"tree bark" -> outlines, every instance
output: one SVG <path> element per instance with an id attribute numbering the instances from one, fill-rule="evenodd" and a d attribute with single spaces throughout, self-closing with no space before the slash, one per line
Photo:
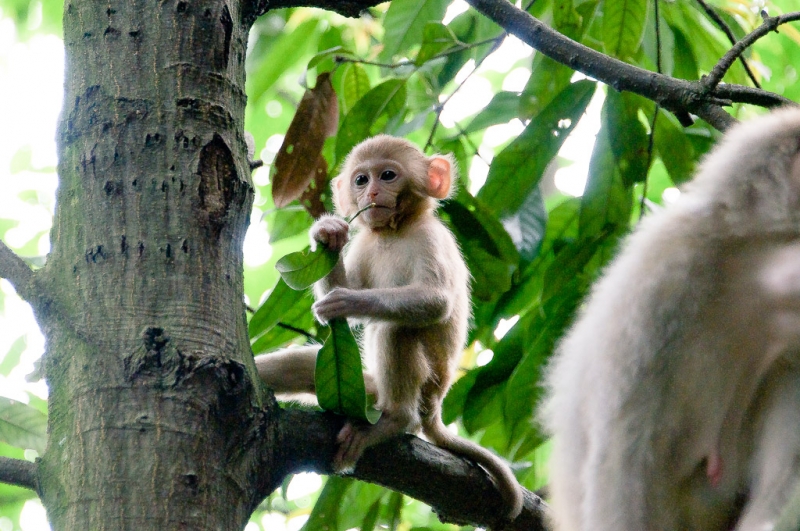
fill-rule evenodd
<path id="1" fill-rule="evenodd" d="M 66 62 L 65 101 L 58 132 L 60 182 L 48 264 L 36 274 L 35 284 L 47 294 L 48 304 L 34 305 L 47 340 L 45 371 L 50 387 L 49 445 L 39 465 L 39 489 L 53 529 L 241 529 L 258 500 L 249 480 L 256 446 L 247 442 L 257 435 L 267 447 L 274 438 L 274 423 L 267 420 L 276 407 L 254 384 L 257 380 L 248 341 L 243 294 L 242 242 L 247 227 L 253 195 L 243 134 L 245 53 L 248 27 L 242 23 L 237 3 L 218 0 L 117 1 L 67 0 L 64 6 Z"/>
<path id="2" fill-rule="evenodd" d="M 48 263 L 36 273 L 0 242 L 0 272 L 32 306 L 47 341 L 43 367 L 49 386 L 49 445 L 37 465 L 12 459 L 0 462 L 0 480 L 37 490 L 54 530 L 231 530 L 244 528 L 254 508 L 290 473 L 308 469 L 329 474 L 340 419 L 328 414 L 282 411 L 257 376 L 248 337 L 243 294 L 242 246 L 254 197 L 244 133 L 244 62 L 249 26 L 268 4 L 263 0 L 201 0 L 127 1 L 66 0 L 64 7 L 66 65 L 65 100 L 58 131 L 59 185 Z M 531 493 L 522 516 L 512 524 L 500 519 L 500 495 L 482 468 L 414 438 L 402 437 L 370 450 L 353 475 L 416 496 L 435 507 L 445 520 L 512 529 L 541 529 L 545 508 Z M 362 0 L 339 7 L 353 13 L 375 1 Z"/>

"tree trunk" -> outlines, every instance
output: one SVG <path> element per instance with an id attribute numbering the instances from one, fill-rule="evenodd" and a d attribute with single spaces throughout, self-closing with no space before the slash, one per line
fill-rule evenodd
<path id="1" fill-rule="evenodd" d="M 58 135 L 60 180 L 49 261 L 34 279 L 44 296 L 36 311 L 48 342 L 44 368 L 50 387 L 49 445 L 39 466 L 39 490 L 54 530 L 242 529 L 264 492 L 253 485 L 255 462 L 269 469 L 270 457 L 250 455 L 258 446 L 270 448 L 275 438 L 274 401 L 259 388 L 248 340 L 243 294 L 242 241 L 248 225 L 253 195 L 243 134 L 245 53 L 249 23 L 243 19 L 238 3 L 219 0 L 112 1 L 66 0 L 64 10 L 66 73 L 64 106 Z"/>

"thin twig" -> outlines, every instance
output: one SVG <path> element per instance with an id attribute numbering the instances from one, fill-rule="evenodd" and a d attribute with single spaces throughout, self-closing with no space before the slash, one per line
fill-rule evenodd
<path id="1" fill-rule="evenodd" d="M 800 20 L 800 12 L 794 12 L 774 17 L 764 16 L 762 25 L 761 25 L 736 43 L 718 62 L 711 71 L 702 81 L 706 91 L 710 92 L 716 88 L 732 65 L 744 52 L 744 51 L 762 37 L 772 31 L 776 31 L 779 26 L 785 23 L 793 21 Z"/>
<path id="2" fill-rule="evenodd" d="M 696 1 L 710 18 L 727 37 L 732 45 L 736 44 L 737 40 L 731 29 L 728 25 L 719 15 L 713 7 L 708 5 L 704 0 L 696 0 Z M 748 63 L 745 58 L 742 56 L 739 58 L 747 74 L 757 89 L 762 87 L 757 80 Z"/>
<path id="3" fill-rule="evenodd" d="M 640 213 L 639 217 L 640 221 L 644 217 L 645 209 L 645 204 L 648 188 L 648 177 L 650 166 L 652 163 L 657 119 L 661 107 L 656 103 L 652 120 L 650 126 L 650 132 L 648 140 L 647 157 L 647 163 L 645 167 L 645 175 L 640 203 Z M 660 27 L 660 17 L 659 0 L 654 0 L 654 7 L 655 28 L 656 44 L 656 66 L 658 74 L 662 74 L 662 47 Z"/>
<path id="4" fill-rule="evenodd" d="M 316 342 L 320 342 L 318 337 L 304 330 L 282 322 L 279 322 L 275 325 L 284 329 L 289 330 L 305 337 L 310 340 Z"/>
<path id="5" fill-rule="evenodd" d="M 0 456 L 0 482 L 17 486 L 33 490 L 37 490 L 37 482 L 36 477 L 37 465 L 29 461 L 4 457 Z"/>
<path id="6" fill-rule="evenodd" d="M 4 278 L 9 281 L 23 300 L 30 302 L 30 285 L 33 278 L 33 272 L 29 266 L 3 242 L 0 240 L 0 278 Z"/>
<path id="7" fill-rule="evenodd" d="M 334 58 L 335 63 L 353 63 L 374 66 L 389 69 L 398 69 L 404 67 L 410 67 L 419 68 L 415 61 L 407 60 L 396 63 L 383 63 L 344 56 L 336 55 Z M 427 61 L 429 61 L 444 57 L 467 50 L 485 45 L 493 42 L 497 39 L 495 37 L 474 43 L 459 43 L 458 45 L 438 53 L 430 57 Z"/>
<path id="8" fill-rule="evenodd" d="M 728 84 L 723 83 L 717 86 L 714 92 L 716 96 L 740 103 L 744 103 L 761 106 L 767 108 L 774 108 L 784 106 L 795 106 L 799 104 L 783 96 L 751 87 L 747 87 L 742 85 Z"/>
<path id="9" fill-rule="evenodd" d="M 445 106 L 450 100 L 466 83 L 470 78 L 479 68 L 485 60 L 501 46 L 508 34 L 507 32 L 503 32 L 499 36 L 494 38 L 494 43 L 487 53 L 477 61 L 473 69 L 464 79 L 445 99 L 436 106 L 435 117 L 435 121 L 423 150 L 426 151 L 432 144 L 433 138 L 440 122 L 440 117 Z"/>

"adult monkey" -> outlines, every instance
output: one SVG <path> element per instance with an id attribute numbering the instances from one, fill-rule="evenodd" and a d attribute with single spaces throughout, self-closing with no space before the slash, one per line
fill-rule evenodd
<path id="1" fill-rule="evenodd" d="M 522 511 L 523 493 L 507 464 L 487 450 L 450 432 L 441 421 L 441 404 L 455 373 L 466 339 L 470 309 L 469 273 L 453 236 L 435 214 L 439 200 L 449 197 L 455 177 L 454 161 L 448 156 L 436 155 L 428 157 L 409 141 L 381 134 L 357 145 L 346 159 L 342 173 L 331 182 L 338 215 L 348 217 L 373 202 L 376 206 L 365 211 L 354 221 L 357 231 L 350 240 L 348 224 L 339 216 L 324 216 L 310 228 L 312 245 L 322 244 L 335 251 L 343 250 L 342 258 L 330 274 L 315 285 L 316 302 L 311 309 L 322 323 L 335 318 L 346 318 L 364 323 L 363 349 L 368 370 L 366 387 L 376 393 L 382 416 L 374 426 L 347 422 L 337 437 L 339 447 L 333 463 L 338 470 L 351 469 L 365 448 L 403 432 L 422 432 L 435 444 L 476 461 L 490 473 L 503 496 L 506 516 L 513 519 Z M 313 392 L 315 346 L 256 357 L 259 374 L 277 393 Z"/>
<path id="2" fill-rule="evenodd" d="M 551 494 L 558 531 L 771 530 L 800 475 L 800 109 L 782 110 L 732 129 L 702 164 L 697 175 L 676 204 L 643 220 L 595 287 L 578 320 L 559 347 L 548 374 L 549 395 L 541 415 L 554 440 L 551 461 Z"/>

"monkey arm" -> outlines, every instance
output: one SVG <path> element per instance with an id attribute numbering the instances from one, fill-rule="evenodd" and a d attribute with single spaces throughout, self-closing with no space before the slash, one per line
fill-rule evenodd
<path id="1" fill-rule="evenodd" d="M 315 299 L 318 301 L 325 297 L 331 290 L 341 287 L 347 287 L 348 285 L 345 268 L 342 257 L 340 256 L 339 260 L 332 270 L 327 276 L 315 283 L 313 288 Z"/>
<path id="2" fill-rule="evenodd" d="M 319 320 L 324 322 L 341 317 L 371 318 L 395 322 L 402 325 L 424 327 L 444 320 L 450 315 L 452 308 L 450 298 L 443 290 L 421 285 L 411 285 L 395 288 L 380 288 L 357 290 L 345 288 L 335 288 L 313 305 L 312 309 Z"/>

